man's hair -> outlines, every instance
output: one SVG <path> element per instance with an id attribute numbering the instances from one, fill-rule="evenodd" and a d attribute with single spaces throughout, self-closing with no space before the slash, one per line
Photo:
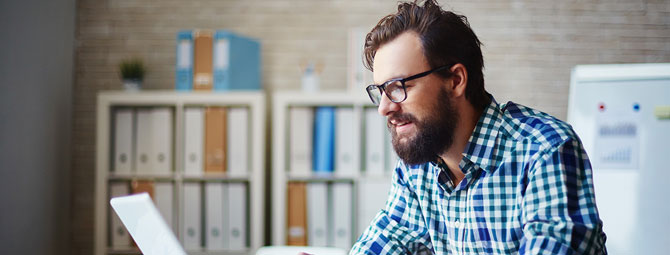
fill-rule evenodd
<path id="1" fill-rule="evenodd" d="M 465 16 L 442 10 L 434 0 L 426 0 L 421 7 L 416 1 L 399 3 L 397 13 L 388 15 L 380 20 L 378 24 L 366 36 L 364 48 L 365 64 L 368 69 L 373 71 L 373 64 L 376 51 L 384 44 L 391 41 L 404 32 L 412 31 L 418 34 L 422 43 L 423 53 L 431 68 L 460 63 L 464 65 L 467 71 L 468 77 L 466 92 L 466 97 L 475 108 L 482 111 L 488 104 L 490 99 L 484 89 L 483 71 L 484 66 L 482 54 L 480 47 L 481 43 L 471 28 Z M 448 68 L 437 74 L 443 77 L 449 77 L 452 73 Z"/>

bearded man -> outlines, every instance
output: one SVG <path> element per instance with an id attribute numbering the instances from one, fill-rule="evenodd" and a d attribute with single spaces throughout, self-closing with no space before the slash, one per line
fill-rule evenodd
<path id="1" fill-rule="evenodd" d="M 511 102 L 500 104 L 484 89 L 483 64 L 480 42 L 464 17 L 442 9 L 432 0 L 426 0 L 422 6 L 417 3 L 399 3 L 397 13 L 384 17 L 366 37 L 364 51 L 367 67 L 372 70 L 375 84 L 367 87 L 367 92 L 381 115 L 386 117 L 394 148 L 400 159 L 393 174 L 393 184 L 385 208 L 380 211 L 353 247 L 350 254 L 412 254 L 421 253 L 446 254 L 605 254 L 605 236 L 595 203 L 591 166 L 581 142 L 569 125 L 545 113 Z"/>

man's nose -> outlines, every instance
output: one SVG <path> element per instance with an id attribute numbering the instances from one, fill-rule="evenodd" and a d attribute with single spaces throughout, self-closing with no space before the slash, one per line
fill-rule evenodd
<path id="1" fill-rule="evenodd" d="M 378 113 L 383 116 L 387 116 L 391 114 L 399 109 L 399 107 L 398 103 L 396 103 L 392 102 L 384 92 L 381 96 L 380 101 L 378 108 Z"/>

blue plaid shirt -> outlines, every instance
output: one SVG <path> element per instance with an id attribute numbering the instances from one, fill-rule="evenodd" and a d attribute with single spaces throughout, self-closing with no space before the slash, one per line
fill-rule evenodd
<path id="1" fill-rule="evenodd" d="M 579 139 L 569 125 L 544 113 L 510 102 L 500 106 L 493 99 L 478 121 L 459 165 L 465 177 L 456 187 L 451 183 L 447 167 L 441 160 L 419 165 L 409 165 L 399 162 L 392 177 L 393 182 L 388 201 L 353 247 L 350 254 L 561 254 L 606 254 L 605 237 L 599 217 L 594 196 L 591 165 Z"/>

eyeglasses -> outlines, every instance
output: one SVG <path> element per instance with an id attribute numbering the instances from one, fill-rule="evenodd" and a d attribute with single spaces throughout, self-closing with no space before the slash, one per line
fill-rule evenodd
<path id="1" fill-rule="evenodd" d="M 382 94 L 386 94 L 391 101 L 395 103 L 400 103 L 406 100 L 407 96 L 405 83 L 408 81 L 426 76 L 434 72 L 440 71 L 447 68 L 452 65 L 446 65 L 424 72 L 405 78 L 398 78 L 392 79 L 380 85 L 374 85 L 374 84 L 367 86 L 366 90 L 370 98 L 375 105 L 378 107 L 381 101 Z"/>

